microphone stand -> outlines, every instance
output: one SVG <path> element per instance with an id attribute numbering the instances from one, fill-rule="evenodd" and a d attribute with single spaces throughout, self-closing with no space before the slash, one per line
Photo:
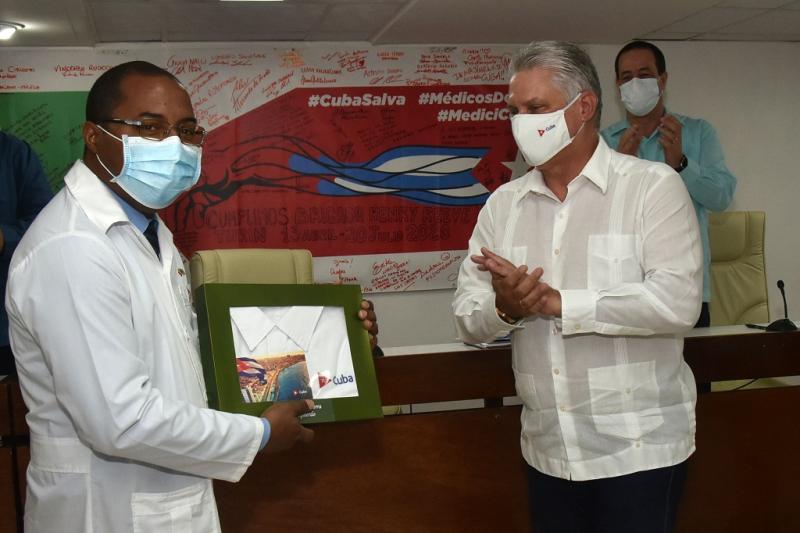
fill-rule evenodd
<path id="1" fill-rule="evenodd" d="M 785 315 L 785 318 L 776 320 L 769 324 L 765 329 L 768 331 L 796 331 L 798 328 L 792 321 L 788 319 L 788 308 L 784 288 L 784 284 L 783 280 L 777 280 L 777 286 L 781 293 L 783 299 Z"/>

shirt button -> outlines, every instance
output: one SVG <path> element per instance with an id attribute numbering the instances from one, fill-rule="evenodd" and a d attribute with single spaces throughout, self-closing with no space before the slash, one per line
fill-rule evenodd
<path id="1" fill-rule="evenodd" d="M 582 330 L 581 329 L 581 325 L 580 324 L 576 324 L 575 326 L 575 330 L 578 331 Z"/>
<path id="2" fill-rule="evenodd" d="M 566 406 L 562 405 L 561 404 L 560 409 L 563 413 L 564 412 L 567 410 Z"/>
<path id="3" fill-rule="evenodd" d="M 635 444 L 636 449 L 637 448 L 640 448 L 641 446 L 641 444 L 638 440 Z"/>
<path id="4" fill-rule="evenodd" d="M 554 253 L 557 257 L 560 253 L 560 250 L 559 249 L 555 249 L 554 252 Z"/>
<path id="5" fill-rule="evenodd" d="M 631 390 L 630 388 L 626 388 L 625 391 L 626 394 L 631 394 Z"/>
<path id="6" fill-rule="evenodd" d="M 559 375 L 560 374 L 560 370 L 557 368 L 556 367 L 553 371 L 553 372 L 555 375 Z"/>

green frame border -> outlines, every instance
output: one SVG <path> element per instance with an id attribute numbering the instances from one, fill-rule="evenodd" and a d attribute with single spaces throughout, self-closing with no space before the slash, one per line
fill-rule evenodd
<path id="1" fill-rule="evenodd" d="M 233 338 L 229 311 L 231 307 L 296 306 L 301 305 L 344 307 L 345 320 L 359 396 L 353 397 L 315 400 L 315 412 L 302 416 L 304 423 L 350 420 L 382 417 L 381 404 L 368 335 L 357 316 L 362 298 L 359 285 L 261 284 L 232 284 L 208 283 L 199 287 L 195 294 L 201 355 L 209 405 L 213 409 L 259 416 L 274 402 L 246 403 L 242 400 L 235 363 Z"/>

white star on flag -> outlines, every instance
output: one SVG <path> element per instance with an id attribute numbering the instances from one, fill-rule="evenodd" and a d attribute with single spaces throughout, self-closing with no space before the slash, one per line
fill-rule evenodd
<path id="1" fill-rule="evenodd" d="M 515 179 L 527 173 L 531 167 L 524 159 L 520 151 L 518 149 L 516 157 L 514 161 L 506 162 L 501 163 L 512 171 L 510 179 L 511 180 Z"/>

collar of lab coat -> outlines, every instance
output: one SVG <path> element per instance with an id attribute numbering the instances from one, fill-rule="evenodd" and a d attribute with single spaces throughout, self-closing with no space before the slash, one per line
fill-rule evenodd
<path id="1" fill-rule="evenodd" d="M 79 159 L 65 176 L 64 181 L 69 193 L 73 196 L 92 222 L 100 228 L 103 232 L 107 232 L 110 227 L 116 223 L 130 221 L 108 187 Z"/>
<path id="2" fill-rule="evenodd" d="M 83 209 L 89 219 L 105 233 L 115 224 L 122 223 L 133 224 L 126 214 L 113 193 L 81 160 L 77 160 L 68 172 L 64 178 L 65 185 L 69 192 Z M 160 242 L 172 242 L 172 234 L 156 213 L 155 217 L 158 221 L 158 233 Z M 164 253 L 171 252 L 162 248 L 162 255 L 165 259 L 165 264 L 170 263 Z"/>
<path id="3" fill-rule="evenodd" d="M 239 307 L 230 309 L 230 316 L 239 331 L 249 350 L 253 351 L 274 328 L 278 328 L 307 353 L 309 349 L 311 340 L 323 310 L 323 306 L 296 306 L 291 308 L 276 322 L 269 318 L 265 312 L 259 307 Z"/>

